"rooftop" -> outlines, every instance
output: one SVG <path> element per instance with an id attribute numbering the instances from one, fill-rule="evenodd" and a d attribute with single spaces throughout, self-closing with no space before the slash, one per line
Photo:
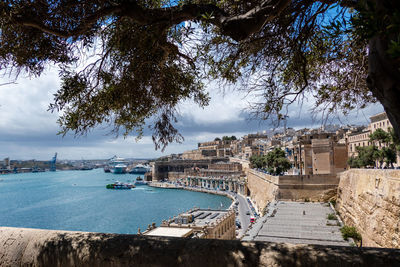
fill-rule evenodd
<path id="1" fill-rule="evenodd" d="M 160 227 L 153 229 L 148 232 L 144 235 L 155 236 L 174 237 L 186 237 L 192 234 L 193 230 L 194 229 L 189 228 L 185 228 L 167 227 Z"/>

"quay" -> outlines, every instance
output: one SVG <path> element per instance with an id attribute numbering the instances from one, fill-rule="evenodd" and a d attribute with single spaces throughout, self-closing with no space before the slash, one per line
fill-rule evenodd
<path id="1" fill-rule="evenodd" d="M 224 191 L 216 189 L 209 189 L 196 186 L 186 186 L 168 182 L 150 182 L 148 185 L 152 187 L 168 189 L 176 189 L 193 191 L 212 194 L 220 195 L 228 197 L 232 199 L 232 203 L 228 209 L 229 210 L 235 210 L 236 205 L 236 211 L 237 220 L 240 222 L 241 228 L 238 229 L 237 237 L 238 239 L 242 238 L 245 234 L 250 225 L 250 214 L 254 214 L 254 207 L 252 210 L 250 201 L 244 196 L 239 193 L 232 192 L 228 191 Z M 255 217 L 259 216 L 255 213 Z M 236 202 L 239 204 L 235 205 L 235 203 Z"/>

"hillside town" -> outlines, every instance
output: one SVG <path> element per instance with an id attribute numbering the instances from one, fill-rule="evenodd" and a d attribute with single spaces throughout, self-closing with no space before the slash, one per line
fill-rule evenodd
<path id="1" fill-rule="evenodd" d="M 151 177 L 152 181 L 174 180 L 192 175 L 204 177 L 219 177 L 223 176 L 239 180 L 245 176 L 243 171 L 250 166 L 252 157 L 264 156 L 278 148 L 285 152 L 285 157 L 290 161 L 290 168 L 281 175 L 304 175 L 335 174 L 350 168 L 349 161 L 358 157 L 359 151 L 366 147 L 374 145 L 378 151 L 388 145 L 384 142 L 371 140 L 371 135 L 379 131 L 384 131 L 389 136 L 392 127 L 385 113 L 380 113 L 370 117 L 371 123 L 366 126 L 349 126 L 329 125 L 314 129 L 307 128 L 296 130 L 292 128 L 286 128 L 279 132 L 270 135 L 265 132 L 246 135 L 239 139 L 234 136 L 230 137 L 216 138 L 212 141 L 198 143 L 198 148 L 178 154 L 173 154 L 159 159 L 151 163 L 152 167 Z M 375 163 L 364 167 L 381 168 L 398 168 L 400 161 L 399 153 L 396 153 L 395 157 L 390 163 L 386 160 L 380 164 L 377 159 Z"/>
<path id="2" fill-rule="evenodd" d="M 363 184 L 364 176 L 371 173 L 348 173 L 352 168 L 377 169 L 397 169 L 399 165 L 399 143 L 392 133 L 391 125 L 385 113 L 370 116 L 370 124 L 366 126 L 348 126 L 330 125 L 314 129 L 298 129 L 289 128 L 270 134 L 266 132 L 245 135 L 239 139 L 234 136 L 224 136 L 211 141 L 199 143 L 197 149 L 167 156 L 150 163 L 151 171 L 145 175 L 151 186 L 166 188 L 182 188 L 196 191 L 223 194 L 233 199 L 232 209 L 236 212 L 236 236 L 232 234 L 232 221 L 224 228 L 219 229 L 223 220 L 207 219 L 207 215 L 215 219 L 219 211 L 206 210 L 188 211 L 162 223 L 161 227 L 149 226 L 144 235 L 214 238 L 219 239 L 240 239 L 250 241 L 259 241 L 346 246 L 352 245 L 340 233 L 345 225 L 360 226 L 357 216 L 363 213 L 351 209 L 345 205 L 353 205 L 354 198 L 347 196 L 360 185 L 342 187 L 345 182 L 361 175 L 357 181 Z M 386 241 L 375 242 L 376 233 L 368 240 L 368 233 L 363 232 L 363 240 L 368 244 L 383 245 Z M 359 233 L 353 232 L 353 241 L 360 246 Z M 196 216 L 202 219 L 203 228 L 196 223 Z M 371 179 L 382 179 L 372 173 Z M 364 200 L 360 199 L 358 205 L 363 205 Z M 299 222 L 297 226 L 293 225 L 293 221 Z M 331 203 L 331 208 L 327 205 L 322 203 Z M 391 239 L 389 234 L 383 238 Z M 362 217 L 363 222 L 368 217 Z M 336 211 L 341 213 L 340 218 Z M 369 212 L 367 207 L 365 213 Z"/>

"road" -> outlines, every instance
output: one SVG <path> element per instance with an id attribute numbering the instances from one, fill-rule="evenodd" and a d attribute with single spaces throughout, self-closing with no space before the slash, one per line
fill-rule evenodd
<path id="1" fill-rule="evenodd" d="M 235 194 L 236 197 L 239 202 L 238 209 L 239 214 L 237 216 L 241 224 L 242 228 L 240 229 L 239 230 L 239 234 L 238 236 L 239 238 L 243 236 L 250 224 L 250 215 L 245 214 L 248 212 L 251 214 L 251 211 L 247 202 L 246 198 L 241 195 L 237 194 Z"/>

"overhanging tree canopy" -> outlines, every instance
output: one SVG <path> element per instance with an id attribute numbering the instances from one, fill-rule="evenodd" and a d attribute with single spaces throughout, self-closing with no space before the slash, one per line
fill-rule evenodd
<path id="1" fill-rule="evenodd" d="M 307 94 L 316 97 L 316 111 L 332 112 L 340 110 L 346 112 L 377 100 L 382 103 L 396 132 L 400 134 L 400 36 L 400 10 L 398 0 L 275 0 L 253 1 L 219 0 L 207 1 L 118 0 L 110 1 L 98 0 L 78 1 L 72 0 L 42 1 L 1 1 L 0 6 L 0 69 L 7 73 L 25 71 L 32 75 L 40 75 L 47 64 L 60 64 L 62 84 L 50 109 L 63 111 L 59 121 L 64 132 L 71 130 L 78 134 L 87 132 L 91 128 L 104 122 L 112 124 L 116 131 L 122 127 L 125 133 L 136 131 L 140 134 L 143 130 L 145 119 L 153 116 L 157 119 L 152 126 L 154 143 L 159 147 L 182 138 L 173 125 L 177 103 L 185 99 L 193 99 L 201 106 L 207 105 L 209 99 L 203 88 L 202 78 L 206 77 L 236 83 L 258 94 L 263 100 L 254 105 L 255 113 L 263 118 L 272 116 L 282 120 L 284 107 Z M 74 66 L 88 48 L 99 54 L 78 72 Z"/>

